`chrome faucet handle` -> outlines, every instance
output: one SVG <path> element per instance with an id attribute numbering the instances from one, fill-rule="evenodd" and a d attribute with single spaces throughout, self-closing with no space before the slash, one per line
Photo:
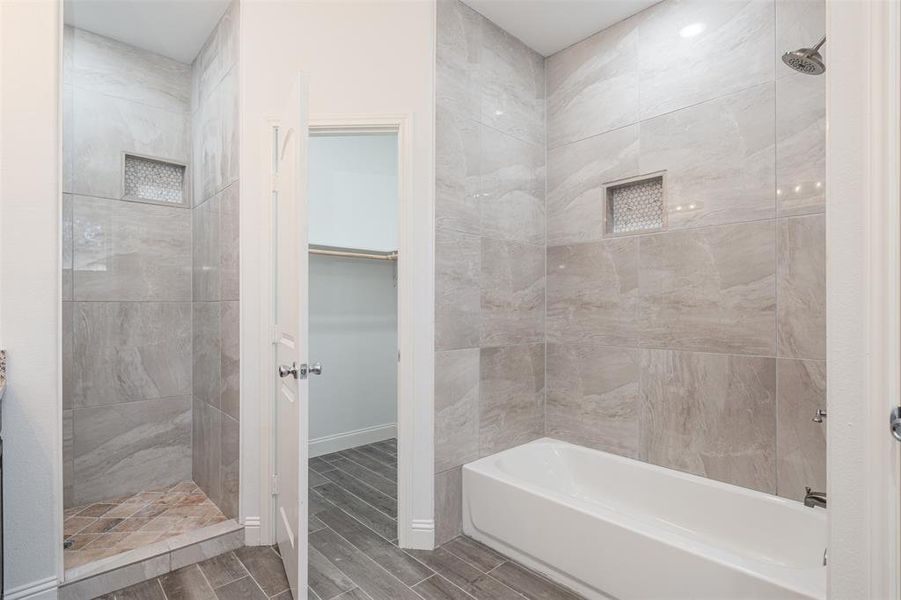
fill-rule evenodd
<path id="1" fill-rule="evenodd" d="M 822 423 L 827 416 L 827 412 L 825 410 L 818 408 L 812 421 L 816 423 Z"/>

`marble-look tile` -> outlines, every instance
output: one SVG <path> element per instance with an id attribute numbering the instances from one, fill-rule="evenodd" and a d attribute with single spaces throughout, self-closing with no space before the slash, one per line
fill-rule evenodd
<path id="1" fill-rule="evenodd" d="M 190 397 L 182 396 L 75 410 L 74 441 L 74 484 L 75 501 L 80 504 L 127 494 L 188 479 L 191 474 L 191 412 Z"/>
<path id="2" fill-rule="evenodd" d="M 233 521 L 226 521 L 214 526 L 208 526 L 196 531 L 198 535 L 203 534 L 203 539 L 187 545 L 176 548 L 174 541 L 169 544 L 172 548 L 171 555 L 171 568 L 175 569 L 202 561 L 214 560 L 222 555 L 238 548 L 244 546 L 244 528 Z M 212 538 L 208 532 L 212 527 L 220 527 L 233 529 Z M 210 572 L 205 561 L 199 565 L 210 582 L 215 588 L 217 582 L 210 578 Z M 219 585 L 229 582 L 227 580 Z"/>
<path id="3" fill-rule="evenodd" d="M 73 193 L 108 198 L 121 198 L 123 194 L 122 183 L 123 153 L 131 153 L 186 164 L 190 163 L 190 116 L 105 95 L 76 86 L 74 90 L 73 117 Z"/>
<path id="4" fill-rule="evenodd" d="M 193 318 L 193 351 L 192 355 L 193 373 L 193 397 L 216 407 L 220 407 L 221 383 L 221 310 L 222 304 L 218 302 L 193 302 L 192 306 Z"/>
<path id="5" fill-rule="evenodd" d="M 776 449 L 777 491 L 780 496 L 803 501 L 806 486 L 818 491 L 826 490 L 826 424 L 811 421 L 818 408 L 826 410 L 826 363 L 822 361 L 779 359 L 777 363 L 778 373 L 777 396 L 778 415 Z"/>
<path id="6" fill-rule="evenodd" d="M 239 392 L 240 375 L 239 370 L 240 363 L 239 328 L 239 302 L 229 301 L 220 303 L 220 309 L 219 313 L 220 323 L 219 327 L 220 337 L 219 397 L 220 409 L 226 414 L 235 419 L 240 419 Z"/>
<path id="7" fill-rule="evenodd" d="M 826 356 L 826 248 L 825 215 L 810 216 L 779 219 L 777 227 L 778 262 L 777 273 L 777 318 L 778 356 L 785 357 L 825 360 Z"/>
<path id="8" fill-rule="evenodd" d="M 598 240 L 604 237 L 604 216 L 605 206 L 603 187 L 607 182 L 639 175 L 639 125 L 626 127 L 570 144 L 547 150 L 547 242 L 549 246 Z"/>
<path id="9" fill-rule="evenodd" d="M 550 437 L 636 459 L 639 454 L 639 408 L 640 404 L 639 351 L 635 349 L 583 344 L 563 344 L 549 343 L 547 347 L 547 417 L 546 434 Z"/>
<path id="10" fill-rule="evenodd" d="M 61 349 L 62 371 L 62 407 L 64 411 L 75 407 L 75 386 L 76 382 L 75 375 L 74 342 L 74 302 L 63 301 L 61 305 Z"/>
<path id="11" fill-rule="evenodd" d="M 482 127 L 476 122 L 457 115 L 439 105 L 436 110 L 436 201 L 435 212 L 436 228 L 452 230 L 476 234 L 480 233 L 480 141 L 479 134 Z M 452 0 L 442 0 L 438 6 L 450 4 Z"/>
<path id="12" fill-rule="evenodd" d="M 191 77 L 191 66 L 107 37 L 76 28 L 73 37 L 73 60 L 72 83 L 76 86 L 111 96 L 170 111 L 187 114 L 190 109 Z"/>
<path id="13" fill-rule="evenodd" d="M 545 76 L 544 57 L 526 46 L 512 35 L 483 17 L 481 21 L 481 41 L 478 81 L 481 92 L 480 107 L 480 122 L 527 142 L 543 145 L 545 140 Z"/>
<path id="14" fill-rule="evenodd" d="M 674 0 L 656 5 L 639 15 L 639 60 L 640 116 L 642 120 L 702 102 L 774 79 L 774 63 L 772 59 L 774 33 L 773 2 L 769 0 L 747 0 L 728 2 L 716 0 Z M 686 26 L 700 26 L 700 33 L 687 35 Z M 735 57 L 741 57 L 739 69 Z"/>
<path id="15" fill-rule="evenodd" d="M 513 242 L 481 238 L 480 314 L 481 346 L 492 346 L 538 342 L 544 340 L 545 300 L 545 251 L 543 247 Z"/>
<path id="16" fill-rule="evenodd" d="M 239 187 L 237 181 L 228 186 L 220 195 L 219 245 L 220 299 L 225 300 L 232 300 L 237 301 L 239 297 L 239 255 L 240 251 L 239 234 Z"/>
<path id="17" fill-rule="evenodd" d="M 238 108 L 239 104 L 238 87 L 238 69 L 233 67 L 195 112 L 192 122 L 193 131 L 194 203 L 198 204 L 211 197 L 238 179 Z"/>
<path id="18" fill-rule="evenodd" d="M 458 0 L 438 0 L 437 5 L 436 102 L 439 113 L 447 111 L 458 117 L 476 120 L 480 119 L 481 101 L 479 82 L 482 28 L 484 17 Z"/>
<path id="19" fill-rule="evenodd" d="M 220 494 L 221 430 L 221 424 L 222 412 L 201 400 L 194 398 L 192 404 L 192 449 L 191 456 L 193 481 L 212 499 L 218 498 Z"/>
<path id="20" fill-rule="evenodd" d="M 482 265 L 481 239 L 477 236 L 446 230 L 439 230 L 436 235 L 436 349 L 440 350 L 471 347 L 478 347 L 480 339 L 480 276 Z"/>
<path id="21" fill-rule="evenodd" d="M 639 104 L 638 59 L 639 43 L 637 25 L 641 17 L 634 17 L 616 24 L 549 57 L 546 62 L 547 76 L 547 114 L 548 146 L 553 148 L 634 123 L 639 121 Z"/>
<path id="22" fill-rule="evenodd" d="M 73 300 L 74 296 L 73 273 L 73 260 L 74 254 L 73 231 L 73 198 L 71 194 L 63 193 L 62 198 L 61 243 L 61 263 L 62 261 L 61 297 L 62 301 Z"/>
<path id="23" fill-rule="evenodd" d="M 63 467 L 63 493 L 64 507 L 70 507 L 76 505 L 74 494 L 74 453 L 73 444 L 74 410 L 63 410 L 62 414 L 63 420 L 62 424 L 63 428 L 62 443 Z"/>
<path id="24" fill-rule="evenodd" d="M 667 209 L 667 227 L 671 229 L 738 222 L 772 218 L 775 212 L 774 86 L 770 83 L 752 88 L 702 104 L 657 117 L 640 124 L 640 172 L 645 173 L 666 171 L 665 194 Z"/>
<path id="25" fill-rule="evenodd" d="M 440 545 L 460 535 L 462 531 L 462 467 L 457 467 L 438 473 L 435 477 L 435 545 Z"/>
<path id="26" fill-rule="evenodd" d="M 192 256 L 193 272 L 192 286 L 193 290 L 193 301 L 198 302 L 216 301 L 220 299 L 220 203 L 221 195 L 217 194 L 191 210 L 193 228 L 192 232 L 193 248 Z"/>
<path id="27" fill-rule="evenodd" d="M 238 514 L 239 488 L 239 459 L 240 437 L 238 421 L 227 415 L 222 413 L 221 418 L 220 441 L 220 492 L 218 500 L 214 500 L 228 518 L 237 518 Z"/>
<path id="28" fill-rule="evenodd" d="M 642 350 L 641 458 L 651 463 L 774 494 L 776 486 L 775 462 L 776 428 L 776 359 L 658 350 Z"/>
<path id="29" fill-rule="evenodd" d="M 638 237 L 626 237 L 572 245 L 549 247 L 547 253 L 547 341 L 552 342 L 590 341 L 610 345 L 636 346 L 638 339 Z"/>
<path id="30" fill-rule="evenodd" d="M 639 244 L 639 310 L 640 346 L 647 347 L 772 356 L 775 350 L 776 303 L 775 244 L 775 225 L 773 221 L 760 222 L 678 231 L 641 237 Z"/>
<path id="31" fill-rule="evenodd" d="M 116 598 L 129 598 L 129 600 L 165 600 L 163 592 L 155 578 L 169 571 L 169 555 L 166 554 L 144 560 L 100 574 L 62 585 L 59 589 L 59 600 L 113 600 L 108 597 L 99 598 L 104 594 L 134 585 L 140 587 L 136 590 L 131 588 L 127 593 L 124 589 Z M 155 590 L 159 590 L 158 595 Z"/>
<path id="32" fill-rule="evenodd" d="M 825 35 L 826 21 L 826 0 L 778 0 L 775 4 L 775 51 L 772 56 L 775 66 L 775 74 L 777 79 L 794 76 L 823 81 L 822 77 L 812 77 L 798 74 L 782 63 L 781 58 L 783 53 L 801 48 L 811 48 Z M 825 44 L 819 51 L 828 62 L 829 45 Z"/>
<path id="33" fill-rule="evenodd" d="M 192 102 L 195 107 L 208 98 L 222 79 L 238 61 L 239 35 L 239 2 L 233 0 L 207 39 L 203 47 L 196 57 L 192 66 L 193 80 L 193 97 Z"/>
<path id="34" fill-rule="evenodd" d="M 776 80 L 776 164 L 777 208 L 779 216 L 825 212 L 826 169 L 825 164 L 826 116 L 825 81 L 823 77 L 812 77 L 808 75 L 794 73 Z"/>
<path id="35" fill-rule="evenodd" d="M 75 302 L 73 306 L 73 381 L 71 398 L 74 407 L 79 408 L 187 395 L 191 386 L 191 305 L 185 302 Z"/>
<path id="36" fill-rule="evenodd" d="M 479 446 L 480 456 L 486 456 L 540 437 L 544 432 L 545 404 L 545 348 L 543 343 L 502 347 L 482 348 L 480 352 L 479 413 Z"/>
<path id="37" fill-rule="evenodd" d="M 435 471 L 441 472 L 474 460 L 479 457 L 479 348 L 437 352 L 435 356 Z"/>
<path id="38" fill-rule="evenodd" d="M 480 180 L 479 207 L 482 235 L 497 239 L 512 240 L 535 244 L 543 244 L 545 240 L 545 154 L 543 146 L 527 143 L 483 125 L 480 129 Z"/>
<path id="39" fill-rule="evenodd" d="M 62 163 L 61 167 L 62 173 L 62 192 L 71 193 L 74 189 L 74 130 L 75 126 L 74 97 L 74 87 L 69 83 L 64 83 L 61 87 L 61 116 L 62 120 L 61 127 L 62 141 L 61 139 Z"/>
<path id="40" fill-rule="evenodd" d="M 151 301 L 160 300 L 191 300 L 191 214 L 186 209 L 115 200 L 77 196 L 73 199 L 74 273 L 74 300 L 108 301 L 117 300 Z"/>

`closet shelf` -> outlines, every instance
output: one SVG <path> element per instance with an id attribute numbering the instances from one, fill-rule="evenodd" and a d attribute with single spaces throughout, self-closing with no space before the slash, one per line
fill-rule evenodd
<path id="1" fill-rule="evenodd" d="M 379 251 L 349 248 L 314 245 L 309 245 L 309 254 L 353 258 L 359 258 L 375 260 L 381 260 L 396 261 L 398 257 L 398 251 Z"/>

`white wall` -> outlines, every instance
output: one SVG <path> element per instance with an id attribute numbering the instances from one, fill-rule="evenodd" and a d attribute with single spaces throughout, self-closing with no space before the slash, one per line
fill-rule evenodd
<path id="1" fill-rule="evenodd" d="M 415 401 L 408 443 L 412 448 L 413 491 L 405 502 L 404 482 L 400 481 L 401 543 L 405 543 L 405 528 L 417 531 L 415 544 L 421 547 L 431 545 L 433 460 L 434 296 L 433 208 L 434 204 L 434 2 L 319 1 L 286 3 L 249 0 L 242 3 L 241 45 L 241 198 L 242 350 L 242 398 L 258 398 L 265 387 L 261 374 L 268 377 L 270 356 L 262 351 L 270 336 L 259 316 L 265 314 L 267 275 L 260 268 L 268 256 L 268 213 L 271 140 L 266 121 L 279 112 L 300 71 L 308 74 L 311 119 L 331 115 L 407 115 L 410 120 L 410 154 L 413 162 L 408 172 L 401 167 L 400 179 L 413 204 L 408 218 L 413 224 L 406 242 L 402 233 L 400 245 L 411 248 L 402 265 L 418 283 L 412 290 L 399 289 L 400 314 L 410 305 L 416 316 L 409 339 L 400 339 L 401 352 L 405 352 L 414 381 L 399 380 L 400 389 Z M 259 412 L 266 401 L 242 403 L 242 511 L 251 525 L 264 508 L 262 493 L 269 448 L 261 446 L 259 432 L 269 429 L 269 415 Z M 400 465 L 404 465 L 405 441 L 400 440 Z M 399 416 L 401 428 L 405 422 L 403 412 Z"/>
<path id="2" fill-rule="evenodd" d="M 59 322 L 60 274 L 60 161 L 59 108 L 60 4 L 48 1 L 34 2 L 0 2 L 0 249 L 0 345 L 9 351 L 9 388 L 2 403 L 2 431 L 4 447 L 4 565 L 6 598 L 55 598 L 56 577 L 61 573 L 62 537 L 61 414 Z"/>
<path id="3" fill-rule="evenodd" d="M 318 135 L 311 137 L 309 145 L 309 224 L 310 244 L 384 251 L 397 251 L 398 240 L 397 157 L 397 135 L 392 133 L 356 135 Z"/>

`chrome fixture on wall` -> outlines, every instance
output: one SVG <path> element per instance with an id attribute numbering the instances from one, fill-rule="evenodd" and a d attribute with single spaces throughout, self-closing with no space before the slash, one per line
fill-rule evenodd
<path id="1" fill-rule="evenodd" d="M 815 423 L 823 423 L 825 418 L 828 416 L 826 410 L 818 408 L 812 420 Z"/>
<path id="2" fill-rule="evenodd" d="M 818 52 L 826 40 L 825 36 L 812 48 L 803 48 L 793 51 L 784 53 L 782 57 L 782 61 L 791 68 L 801 73 L 813 75 L 819 75 L 825 72 L 826 67 L 822 55 Z"/>
<path id="3" fill-rule="evenodd" d="M 826 492 L 820 492 L 812 491 L 810 487 L 806 487 L 805 490 L 804 505 L 807 507 L 815 507 L 826 508 L 827 504 Z"/>

